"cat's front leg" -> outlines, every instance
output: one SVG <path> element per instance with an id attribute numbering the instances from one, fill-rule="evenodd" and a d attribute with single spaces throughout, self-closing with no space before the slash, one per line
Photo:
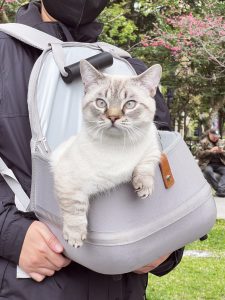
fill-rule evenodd
<path id="1" fill-rule="evenodd" d="M 83 241 L 86 239 L 87 233 L 87 218 L 88 206 L 89 202 L 88 200 L 88 196 L 83 193 L 84 192 L 74 192 L 70 199 L 65 198 L 60 200 L 60 205 L 62 213 L 63 221 L 63 236 L 66 241 L 73 247 L 77 248 L 83 245 Z"/>
<path id="2" fill-rule="evenodd" d="M 137 194 L 140 198 L 145 198 L 152 194 L 154 188 L 155 170 L 156 166 L 159 162 L 161 153 L 159 149 L 154 149 L 154 151 L 151 151 L 147 152 L 143 158 L 135 168 L 132 175 L 132 180 L 133 186 Z"/>

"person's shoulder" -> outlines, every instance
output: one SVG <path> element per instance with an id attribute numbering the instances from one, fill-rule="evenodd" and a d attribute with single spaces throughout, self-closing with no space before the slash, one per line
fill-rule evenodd
<path id="1" fill-rule="evenodd" d="M 0 46 L 3 45 L 7 45 L 7 44 L 11 45 L 11 44 L 15 43 L 15 39 L 9 35 L 3 32 L 0 32 Z"/>
<path id="2" fill-rule="evenodd" d="M 203 136 L 200 140 L 200 143 L 203 144 L 210 142 L 209 141 L 207 136 Z"/>
<path id="3" fill-rule="evenodd" d="M 132 66 L 135 70 L 137 74 L 140 74 L 147 70 L 147 68 L 148 68 L 144 62 L 136 58 L 130 57 L 128 58 L 127 59 L 127 60 Z"/>
<path id="4" fill-rule="evenodd" d="M 5 52 L 4 53 L 6 56 L 6 49 L 9 49 L 9 52 L 16 51 L 20 48 L 22 48 L 24 47 L 23 43 L 22 43 L 18 40 L 3 32 L 0 32 L 0 50 Z"/>
<path id="5" fill-rule="evenodd" d="M 9 35 L 5 33 L 0 31 L 0 39 L 3 40 L 7 40 L 12 39 Z"/>

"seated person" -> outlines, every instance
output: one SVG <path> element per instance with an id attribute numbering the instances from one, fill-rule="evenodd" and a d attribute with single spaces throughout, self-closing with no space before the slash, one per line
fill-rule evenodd
<path id="1" fill-rule="evenodd" d="M 205 133 L 200 141 L 199 149 L 197 151 L 197 157 L 199 160 L 199 165 L 203 172 L 206 179 L 216 192 L 216 196 L 221 197 L 225 197 L 225 141 L 220 139 L 219 133 L 214 129 L 210 129 Z"/>

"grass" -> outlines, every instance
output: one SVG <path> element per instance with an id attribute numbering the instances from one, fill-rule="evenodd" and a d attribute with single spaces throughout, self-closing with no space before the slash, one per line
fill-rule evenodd
<path id="1" fill-rule="evenodd" d="M 211 253 L 213 257 L 206 257 L 202 258 L 185 256 L 177 268 L 170 272 L 169 274 L 162 277 L 157 277 L 153 275 L 149 274 L 149 283 L 147 291 L 147 299 L 150 300 L 225 300 L 225 220 L 218 220 L 209 235 L 208 240 L 202 242 L 198 241 L 191 244 L 186 247 L 185 250 L 192 250 L 207 251 Z"/>

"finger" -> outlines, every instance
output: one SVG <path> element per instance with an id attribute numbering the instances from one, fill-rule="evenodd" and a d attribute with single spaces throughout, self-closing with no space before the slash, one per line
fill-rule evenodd
<path id="1" fill-rule="evenodd" d="M 49 230 L 47 226 L 46 226 L 42 223 L 41 229 L 40 230 L 43 237 L 46 243 L 51 250 L 57 253 L 62 253 L 64 249 L 63 248 L 63 247 L 54 234 Z"/>
<path id="2" fill-rule="evenodd" d="M 55 270 L 58 270 L 70 264 L 71 261 L 67 258 L 62 255 L 61 252 L 63 252 L 63 247 L 56 237 L 48 228 L 45 224 L 41 223 L 40 232 L 44 239 L 47 246 L 45 250 L 46 250 L 46 256 L 45 256 L 50 263 L 51 264 L 54 266 L 55 266 Z"/>
<path id="3" fill-rule="evenodd" d="M 33 272 L 29 274 L 33 280 L 38 281 L 36 282 L 40 282 L 44 280 L 45 278 L 45 276 L 44 275 Z"/>
<path id="4" fill-rule="evenodd" d="M 50 252 L 49 250 L 46 257 L 50 264 L 54 266 L 55 266 L 56 269 L 54 270 L 58 270 L 69 265 L 71 262 L 72 261 L 61 254 L 57 254 L 54 252 L 50 250 Z"/>
<path id="5" fill-rule="evenodd" d="M 37 271 L 38 274 L 46 277 L 47 275 L 49 277 L 54 275 L 55 274 L 55 270 L 53 270 L 46 268 L 38 268 Z"/>
<path id="6" fill-rule="evenodd" d="M 48 269 L 55 272 L 56 271 L 58 271 L 63 267 L 59 266 L 59 267 L 55 265 L 55 264 L 50 261 L 49 261 L 48 257 L 45 257 L 44 261 L 40 264 L 36 266 L 33 270 L 39 272 L 37 273 L 41 273 L 39 271 L 42 269 Z"/>

